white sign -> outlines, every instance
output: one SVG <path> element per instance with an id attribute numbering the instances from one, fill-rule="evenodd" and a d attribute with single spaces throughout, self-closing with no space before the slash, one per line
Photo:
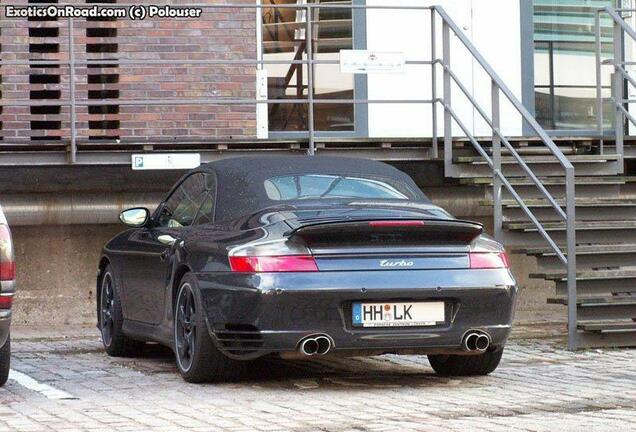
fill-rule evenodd
<path id="1" fill-rule="evenodd" d="M 405 57 L 403 52 L 384 52 L 364 50 L 340 50 L 340 69 L 341 73 L 365 74 L 376 72 L 393 73 L 403 73 L 405 68 Z"/>
<path id="2" fill-rule="evenodd" d="M 158 153 L 154 154 L 132 154 L 132 170 L 159 170 L 182 169 L 190 169 L 198 167 L 201 163 L 200 154 L 196 153 L 166 154 L 168 153 Z"/>

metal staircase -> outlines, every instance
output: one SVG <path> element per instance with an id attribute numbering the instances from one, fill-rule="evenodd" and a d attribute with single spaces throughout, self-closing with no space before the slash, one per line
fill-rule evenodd
<path id="1" fill-rule="evenodd" d="M 575 181 L 577 281 L 576 312 L 576 348 L 611 346 L 636 346 L 636 273 L 636 200 L 623 193 L 632 184 L 636 184 L 636 178 L 618 174 L 623 161 L 616 155 L 588 154 L 568 155 L 575 168 Z M 547 246 L 533 223 L 529 222 L 526 214 L 508 192 L 504 191 L 502 198 L 502 215 L 503 241 L 511 252 L 536 257 L 539 270 L 529 276 L 555 283 L 556 297 L 548 299 L 549 303 L 568 305 L 567 288 L 568 275 L 554 250 Z M 566 246 L 566 227 L 547 200 L 536 192 L 536 187 L 517 171 L 511 171 L 509 179 L 519 193 L 526 198 L 524 202 L 563 252 Z M 525 160 L 561 206 L 565 206 L 565 180 L 555 167 L 555 159 L 547 156 L 525 156 Z M 463 184 L 479 186 L 492 185 L 492 178 L 479 173 L 481 167 L 475 157 L 457 157 L 455 163 Z M 492 197 L 480 203 L 485 206 L 494 206 Z"/>
<path id="2" fill-rule="evenodd" d="M 636 205 L 632 185 L 636 184 L 636 177 L 624 176 L 623 134 L 625 118 L 636 124 L 626 106 L 630 101 L 623 98 L 624 81 L 636 86 L 636 81 L 627 74 L 622 56 L 624 51 L 624 32 L 636 41 L 636 35 L 614 9 L 607 8 L 598 13 L 607 13 L 614 21 L 614 60 L 602 64 L 612 64 L 615 69 L 614 93 L 616 146 L 605 149 L 601 138 L 598 146 L 590 148 L 564 147 L 559 149 L 574 166 L 576 195 L 567 193 L 567 182 L 560 160 L 554 152 L 530 147 L 517 149 L 517 155 L 501 157 L 501 170 L 522 200 L 505 188 L 499 197 L 496 189 L 480 204 L 495 207 L 495 230 L 511 252 L 535 256 L 539 270 L 529 276 L 556 284 L 556 297 L 548 299 L 549 303 L 567 305 L 569 313 L 569 343 L 571 348 L 627 346 L 636 346 Z M 482 155 L 472 153 L 453 157 L 451 171 L 463 184 L 478 186 L 495 186 L 489 165 Z M 574 207 L 576 214 L 576 240 L 568 238 L 567 223 L 557 208 L 566 208 L 569 204 Z M 518 164 L 520 156 L 548 193 L 537 191 L 537 182 L 531 181 L 528 170 L 522 169 Z M 576 254 L 576 275 L 564 268 L 561 253 L 569 261 L 574 250 Z M 599 75 L 598 101 L 599 131 L 602 137 L 602 101 Z M 600 40 L 600 20 L 597 18 L 597 34 Z M 601 66 L 599 41 L 598 46 L 599 72 Z M 485 151 L 492 154 L 498 150 L 494 147 Z M 555 242 L 553 246 L 546 246 L 546 240 Z"/>

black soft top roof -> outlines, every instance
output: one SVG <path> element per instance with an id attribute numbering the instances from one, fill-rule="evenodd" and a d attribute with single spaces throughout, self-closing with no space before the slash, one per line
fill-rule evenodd
<path id="1" fill-rule="evenodd" d="M 225 220 L 250 214 L 274 205 L 281 205 L 281 201 L 273 201 L 268 198 L 264 185 L 265 180 L 278 176 L 298 174 L 354 175 L 383 177 L 397 180 L 409 186 L 419 201 L 430 202 L 410 177 L 401 171 L 387 164 L 367 159 L 343 157 L 313 156 L 249 156 L 224 159 L 201 165 L 196 171 L 213 172 L 217 179 L 217 203 L 216 216 L 218 220 Z"/>

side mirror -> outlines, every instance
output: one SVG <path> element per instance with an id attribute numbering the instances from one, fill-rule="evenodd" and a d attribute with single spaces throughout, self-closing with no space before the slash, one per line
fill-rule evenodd
<path id="1" fill-rule="evenodd" d="M 150 217 L 150 213 L 148 209 L 144 208 L 132 208 L 121 212 L 119 218 L 122 223 L 128 226 L 137 228 L 142 227 L 147 223 Z"/>

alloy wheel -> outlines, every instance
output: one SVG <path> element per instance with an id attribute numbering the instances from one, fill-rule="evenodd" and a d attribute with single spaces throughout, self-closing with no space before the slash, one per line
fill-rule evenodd
<path id="1" fill-rule="evenodd" d="M 183 284 L 177 300 L 175 322 L 175 342 L 178 360 L 182 370 L 187 371 L 191 368 L 195 353 L 196 319 L 196 309 L 192 287 L 188 284 Z"/>
<path id="2" fill-rule="evenodd" d="M 100 316 L 101 330 L 103 343 L 107 346 L 111 346 L 114 330 L 114 323 L 113 319 L 115 298 L 114 300 L 114 290 L 112 277 L 110 273 L 106 273 L 103 278 L 102 285 L 100 307 Z"/>

